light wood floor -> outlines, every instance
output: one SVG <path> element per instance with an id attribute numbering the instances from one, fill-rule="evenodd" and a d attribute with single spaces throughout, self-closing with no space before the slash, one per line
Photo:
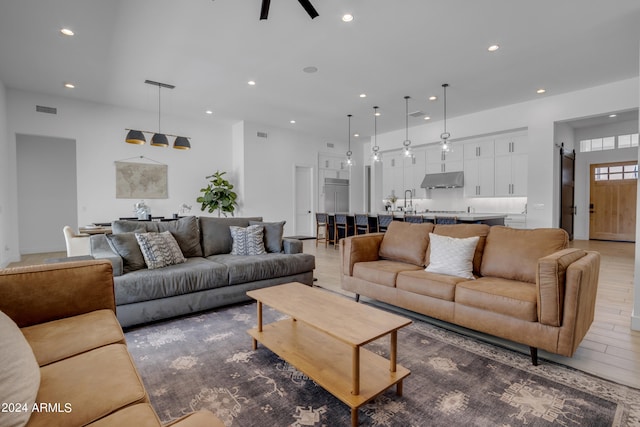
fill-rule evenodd
<path id="1" fill-rule="evenodd" d="M 576 368 L 602 378 L 609 379 L 618 383 L 640 388 L 640 332 L 630 330 L 630 320 L 633 304 L 633 284 L 635 245 L 631 243 L 592 241 L 573 241 L 571 246 L 600 252 L 602 257 L 597 296 L 594 322 L 572 359 L 540 351 L 539 358 L 553 361 Z M 326 248 L 321 244 L 316 249 L 314 240 L 304 240 L 304 251 L 316 255 L 316 285 L 347 295 L 354 295 L 340 290 L 339 251 L 330 246 Z M 464 329 L 422 316 L 418 317 L 463 333 L 475 336 L 500 345 L 528 354 L 528 347 Z"/>
<path id="2" fill-rule="evenodd" d="M 567 358 L 540 351 L 540 358 L 553 361 L 573 367 L 600 377 L 612 380 L 618 383 L 640 388 L 640 332 L 630 330 L 630 320 L 633 304 L 633 286 L 635 245 L 631 243 L 603 242 L 598 241 L 573 241 L 572 246 L 600 252 L 602 259 L 594 322 L 573 358 Z M 354 295 L 340 289 L 339 251 L 330 246 L 326 249 L 322 244 L 316 248 L 314 240 L 304 240 L 304 252 L 314 254 L 316 258 L 316 285 L 347 296 Z M 440 325 L 528 354 L 528 348 L 501 339 L 460 328 L 421 316 L 416 316 Z M 64 253 L 55 253 L 24 255 L 21 262 L 9 266 L 37 264 L 48 258 L 63 257 Z"/>

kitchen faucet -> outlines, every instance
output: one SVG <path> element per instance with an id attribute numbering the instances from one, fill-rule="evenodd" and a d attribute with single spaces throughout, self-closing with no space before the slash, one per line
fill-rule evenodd
<path id="1" fill-rule="evenodd" d="M 409 206 L 411 207 L 413 206 L 412 201 L 413 191 L 411 190 L 405 190 L 404 195 L 404 210 L 407 211 L 407 191 L 409 194 Z"/>

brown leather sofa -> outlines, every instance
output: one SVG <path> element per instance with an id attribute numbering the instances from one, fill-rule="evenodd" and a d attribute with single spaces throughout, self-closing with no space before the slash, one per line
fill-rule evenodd
<path id="1" fill-rule="evenodd" d="M 375 233 L 350 237 L 340 241 L 342 289 L 356 293 L 356 300 L 361 295 L 448 322 L 530 346 L 533 365 L 537 364 L 537 348 L 571 358 L 593 321 L 600 262 L 600 253 L 568 248 L 568 236 L 563 229 L 543 229 L 523 230 L 479 224 L 434 225 L 430 224 L 412 224 L 395 221 L 385 233 Z M 474 280 L 425 271 L 430 261 L 430 233 L 457 238 L 479 237 L 472 260 Z"/>
<path id="2" fill-rule="evenodd" d="M 160 427 L 161 422 L 151 406 L 142 382 L 127 348 L 123 332 L 115 315 L 115 306 L 112 267 L 108 260 L 62 263 L 0 270 L 0 309 L 4 314 L 0 325 L 3 347 L 0 351 L 0 359 L 6 364 L 0 367 L 0 401 L 9 405 L 6 412 L 0 414 L 0 425 L 39 426 L 87 426 L 106 427 L 113 426 Z M 171 423 L 173 427 L 224 426 L 210 411 L 199 411 Z M 31 388 L 32 397 L 24 397 L 24 390 Z"/>

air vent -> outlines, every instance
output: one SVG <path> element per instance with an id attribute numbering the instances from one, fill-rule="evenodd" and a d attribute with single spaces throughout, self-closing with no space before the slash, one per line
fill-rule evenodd
<path id="1" fill-rule="evenodd" d="M 417 118 L 419 117 L 423 117 L 427 115 L 425 112 L 419 110 L 411 113 L 409 113 L 409 116 Z"/>
<path id="2" fill-rule="evenodd" d="M 54 115 L 57 114 L 57 108 L 44 106 L 37 105 L 36 107 L 36 111 L 41 113 L 54 114 Z"/>
<path id="3" fill-rule="evenodd" d="M 257 137 L 263 138 L 267 138 L 268 136 L 269 135 L 265 132 L 257 132 Z"/>
<path id="4" fill-rule="evenodd" d="M 327 147 L 330 148 L 334 148 L 335 144 L 334 146 L 334 143 L 327 143 Z"/>

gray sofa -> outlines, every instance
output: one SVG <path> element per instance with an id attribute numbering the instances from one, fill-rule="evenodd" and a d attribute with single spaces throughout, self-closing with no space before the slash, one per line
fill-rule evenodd
<path id="1" fill-rule="evenodd" d="M 123 327 L 144 323 L 186 314 L 248 300 L 246 291 L 294 281 L 312 285 L 315 256 L 302 253 L 302 241 L 282 238 L 282 223 L 263 223 L 261 217 L 247 218 L 231 218 L 195 217 L 191 216 L 168 222 L 128 221 L 114 221 L 112 225 L 113 235 L 91 235 L 91 254 L 97 259 L 109 259 L 113 266 L 117 317 Z M 154 269 L 147 269 L 135 238 L 135 233 L 170 231 L 178 244 L 187 262 Z M 261 255 L 231 255 L 232 241 L 230 225 L 246 227 L 252 222 L 263 224 L 265 231 L 265 248 L 269 252 Z"/>

